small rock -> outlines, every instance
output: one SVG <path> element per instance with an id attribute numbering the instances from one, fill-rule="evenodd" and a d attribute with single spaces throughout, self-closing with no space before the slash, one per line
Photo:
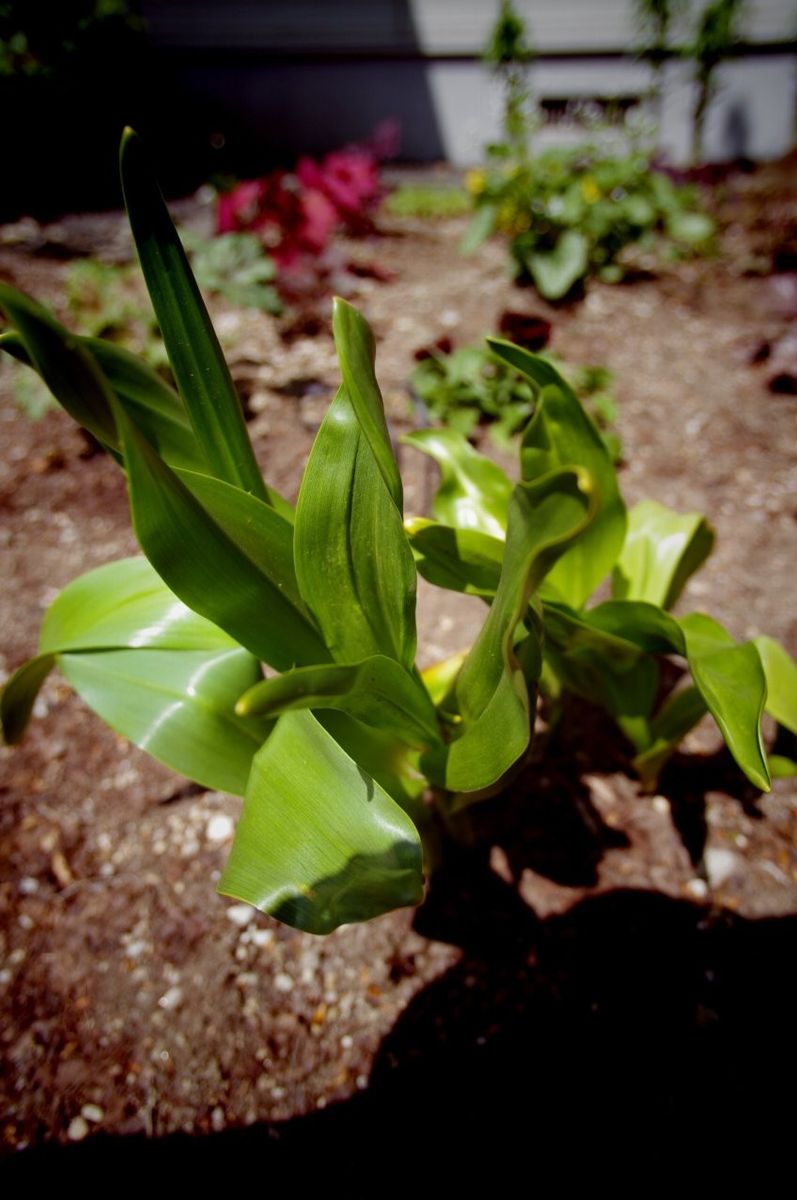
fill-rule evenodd
<path id="1" fill-rule="evenodd" d="M 39 886 L 39 881 L 34 877 L 30 876 L 26 876 L 19 880 L 18 888 L 19 892 L 24 895 L 31 895 L 37 893 Z"/>
<path id="2" fill-rule="evenodd" d="M 88 1122 L 95 1124 L 100 1123 L 104 1118 L 104 1111 L 98 1104 L 88 1103 L 81 1107 L 81 1116 Z"/>
<path id="3" fill-rule="evenodd" d="M 84 1139 L 89 1132 L 89 1127 L 87 1122 L 81 1115 L 72 1119 L 67 1130 L 67 1136 L 70 1141 L 80 1141 Z"/>
<path id="4" fill-rule="evenodd" d="M 269 929 L 256 929 L 252 931 L 250 940 L 257 947 L 264 947 L 272 943 L 274 939 L 273 931 Z"/>
<path id="5" fill-rule="evenodd" d="M 720 848 L 710 848 L 705 851 L 704 861 L 709 883 L 712 889 L 720 887 L 734 872 L 739 864 L 739 857 L 730 850 Z"/>
<path id="6" fill-rule="evenodd" d="M 217 843 L 221 843 L 228 840 L 232 837 L 234 829 L 234 824 L 232 818 L 224 814 L 215 814 L 209 818 L 206 828 L 206 836 L 209 841 Z"/>
<path id="7" fill-rule="evenodd" d="M 274 983 L 275 988 L 279 991 L 286 994 L 292 991 L 295 985 L 292 977 L 286 973 L 280 972 L 275 976 Z"/>
<path id="8" fill-rule="evenodd" d="M 223 1109 L 216 1105 L 211 1114 L 211 1126 L 216 1133 L 221 1132 L 225 1126 L 225 1117 Z"/>
<path id="9" fill-rule="evenodd" d="M 707 883 L 702 879 L 696 877 L 691 879 L 685 884 L 684 889 L 688 896 L 695 900 L 703 900 L 707 898 L 709 889 Z"/>
<path id="10" fill-rule="evenodd" d="M 183 990 L 178 986 L 173 986 L 162 995 L 158 1001 L 158 1006 L 163 1009 L 168 1010 L 172 1010 L 178 1007 L 182 1001 L 183 997 Z"/>
<path id="11" fill-rule="evenodd" d="M 241 928 L 245 927 L 253 918 L 254 912 L 251 906 L 247 904 L 238 904 L 227 909 L 226 914 L 228 919 Z"/>
<path id="12" fill-rule="evenodd" d="M 660 815 L 665 816 L 669 814 L 671 808 L 669 800 L 665 796 L 659 795 L 655 795 L 652 801 L 652 806 L 655 812 Z"/>

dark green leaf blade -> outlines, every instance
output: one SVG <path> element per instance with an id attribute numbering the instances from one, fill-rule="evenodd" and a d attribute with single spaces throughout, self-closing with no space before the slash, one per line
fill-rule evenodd
<path id="1" fill-rule="evenodd" d="M 265 719 L 236 717 L 234 707 L 237 696 L 260 677 L 259 663 L 243 649 L 237 647 L 211 651 L 121 650 L 59 654 L 59 668 L 84 701 L 111 727 L 169 767 L 206 786 L 243 796 L 253 756 L 268 734 L 269 724 Z"/>
<path id="2" fill-rule="evenodd" d="M 513 485 L 503 470 L 489 459 L 475 451 L 464 436 L 449 428 L 416 430 L 403 437 L 402 441 L 429 455 L 437 462 L 441 472 L 441 483 L 432 503 L 432 514 L 439 522 L 456 528 L 473 530 L 504 540 L 508 507 Z"/>
<path id="3" fill-rule="evenodd" d="M 336 297 L 333 306 L 333 329 L 344 387 L 360 427 L 389 494 L 401 515 L 403 508 L 403 492 L 401 480 L 388 432 L 382 399 L 375 373 L 375 344 L 373 334 L 368 324 L 359 312 L 340 297 Z"/>
<path id="4" fill-rule="evenodd" d="M 550 363 L 509 342 L 489 337 L 488 342 L 494 353 L 528 378 L 539 392 L 536 409 L 523 434 L 521 445 L 522 478 L 531 481 L 560 467 L 577 466 L 587 470 L 594 483 L 596 513 L 590 527 L 559 560 L 546 581 L 546 595 L 579 610 L 611 570 L 622 548 L 626 531 L 626 512 L 618 487 L 613 463 L 599 432 L 570 387 Z"/>
<path id="5" fill-rule="evenodd" d="M 4 742 L 9 745 L 18 743 L 22 738 L 29 722 L 37 695 L 48 674 L 55 664 L 55 657 L 51 654 L 41 654 L 26 662 L 12 674 L 0 692 L 0 720 Z"/>
<path id="6" fill-rule="evenodd" d="M 326 661 L 330 657 L 314 626 L 290 602 L 278 585 L 267 576 L 209 515 L 177 475 L 160 458 L 117 405 L 117 418 L 123 445 L 133 523 L 141 547 L 160 576 L 188 606 L 228 632 L 235 640 L 278 670 Z"/>
<path id="7" fill-rule="evenodd" d="M 348 664 L 381 653 L 412 669 L 415 652 L 415 564 L 398 509 L 389 493 L 344 387 L 340 389 L 321 426 L 306 465 L 297 505 L 293 540 L 296 571 L 302 596 L 317 621 L 334 660 Z"/>
<path id="8" fill-rule="evenodd" d="M 423 686 L 393 659 L 377 655 L 356 664 L 339 664 L 302 668 L 258 683 L 240 698 L 235 710 L 241 715 L 258 714 L 273 717 L 289 710 L 337 708 L 373 728 L 382 729 L 409 744 L 422 748 L 439 743 L 439 732 L 434 708 Z"/>
<path id="9" fill-rule="evenodd" d="M 419 903 L 423 894 L 421 842 L 412 821 L 387 793 L 351 759 L 309 712 L 284 713 L 267 742 L 255 757 L 234 845 L 218 888 L 222 893 L 250 903 L 288 924 L 312 933 L 325 934 L 345 923 L 372 918 L 392 909 Z"/>
<path id="10" fill-rule="evenodd" d="M 252 450 L 238 397 L 216 336 L 183 249 L 140 141 L 129 128 L 123 135 L 120 151 L 120 166 L 125 203 L 141 265 L 178 388 L 210 473 L 255 495 L 268 502 L 268 496 Z"/>
<path id="11" fill-rule="evenodd" d="M 457 529 L 421 518 L 413 518 L 404 523 L 415 558 L 418 571 L 427 581 L 441 587 L 491 599 L 498 587 L 505 548 L 504 542 L 475 530 Z"/>
<path id="12" fill-rule="evenodd" d="M 744 773 L 760 790 L 769 791 L 770 778 L 762 740 L 760 722 L 766 699 L 766 679 L 758 650 L 752 642 L 738 644 L 716 621 L 702 613 L 693 613 L 679 620 L 686 642 L 687 658 L 693 679 L 722 733 L 729 750 Z"/>
<path id="13" fill-rule="evenodd" d="M 527 685 L 514 649 L 515 630 L 527 611 L 530 596 L 556 560 L 589 524 L 592 503 L 590 479 L 583 471 L 561 470 L 530 483 L 516 486 L 510 503 L 506 548 L 498 590 L 481 632 L 466 658 L 457 681 L 456 696 L 462 720 L 462 735 L 450 745 L 445 771 L 446 787 L 455 792 L 475 791 L 491 786 L 523 755 L 530 741 L 530 700 Z"/>
<path id="14" fill-rule="evenodd" d="M 8 284 L 0 282 L 0 306 L 18 331 L 28 357 L 53 395 L 74 420 L 88 431 L 110 450 L 118 452 L 118 439 L 111 406 L 112 392 L 97 364 L 81 344 L 79 339 L 62 326 L 41 306 Z"/>

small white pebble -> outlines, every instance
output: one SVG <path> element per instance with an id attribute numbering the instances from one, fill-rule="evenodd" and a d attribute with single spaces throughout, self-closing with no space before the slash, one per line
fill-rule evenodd
<path id="1" fill-rule="evenodd" d="M 738 833 L 734 839 L 735 845 L 740 849 L 745 849 L 749 844 L 749 838 L 743 833 Z"/>
<path id="2" fill-rule="evenodd" d="M 133 959 L 137 958 L 144 954 L 148 947 L 148 943 L 143 940 L 134 940 L 127 944 L 125 952 L 127 957 Z"/>
<path id="3" fill-rule="evenodd" d="M 254 929 L 251 933 L 250 938 L 251 942 L 258 947 L 264 947 L 271 944 L 274 939 L 273 931 L 268 929 Z"/>
<path id="4" fill-rule="evenodd" d="M 686 884 L 684 889 L 689 896 L 696 900 L 704 900 L 708 895 L 708 886 L 706 881 L 696 877 L 689 880 Z"/>
<path id="5" fill-rule="evenodd" d="M 168 1010 L 172 1010 L 176 1008 L 181 1004 L 183 997 L 183 990 L 178 986 L 173 986 L 166 991 L 158 1000 L 158 1006 L 163 1009 Z"/>
<path id="6" fill-rule="evenodd" d="M 104 1111 L 98 1104 L 88 1103 L 81 1107 L 81 1116 L 88 1122 L 96 1124 L 101 1122 L 104 1118 Z"/>
<path id="7" fill-rule="evenodd" d="M 0 986 L 5 986 L 10 983 L 13 977 L 10 969 L 6 968 L 0 970 Z"/>
<path id="8" fill-rule="evenodd" d="M 655 812 L 661 815 L 665 816 L 669 814 L 671 808 L 670 803 L 667 798 L 661 795 L 655 795 L 652 801 L 652 806 Z"/>
<path id="9" fill-rule="evenodd" d="M 86 1137 L 89 1131 L 89 1127 L 87 1122 L 84 1118 L 79 1116 L 72 1119 L 67 1130 L 67 1137 L 72 1141 L 81 1141 Z"/>
<path id="10" fill-rule="evenodd" d="M 706 850 L 704 860 L 709 881 L 711 888 L 717 888 L 727 881 L 734 872 L 739 864 L 739 859 L 732 851 L 722 848 L 713 847 Z"/>
<path id="11" fill-rule="evenodd" d="M 225 1116 L 222 1108 L 216 1105 L 211 1114 L 211 1123 L 212 1127 L 215 1132 L 221 1132 L 225 1126 Z"/>
<path id="12" fill-rule="evenodd" d="M 232 818 L 224 814 L 214 814 L 208 821 L 206 827 L 206 836 L 209 841 L 217 843 L 225 842 L 232 837 L 234 826 Z"/>
<path id="13" fill-rule="evenodd" d="M 316 1102 L 316 1106 L 318 1109 L 322 1109 L 326 1107 L 327 1101 L 325 1097 L 319 1097 Z"/>
<path id="14" fill-rule="evenodd" d="M 340 1038 L 342 1048 L 349 1049 L 353 1044 L 353 1038 L 349 1035 L 345 1035 Z"/>
<path id="15" fill-rule="evenodd" d="M 294 981 L 292 977 L 286 973 L 280 972 L 275 976 L 274 983 L 275 988 L 279 991 L 286 994 L 292 991 L 294 987 Z"/>
<path id="16" fill-rule="evenodd" d="M 31 895 L 36 893 L 39 888 L 39 882 L 34 876 L 26 876 L 19 880 L 18 888 L 19 892 L 24 895 Z"/>
<path id="17" fill-rule="evenodd" d="M 195 838 L 190 838 L 185 841 L 181 847 L 181 857 L 193 857 L 200 851 L 200 843 Z"/>
<path id="18" fill-rule="evenodd" d="M 237 904 L 226 909 L 226 915 L 228 919 L 241 928 L 245 927 L 253 917 L 254 913 L 252 907 L 247 904 Z"/>
<path id="19" fill-rule="evenodd" d="M 285 1088 L 278 1086 L 276 1086 L 271 1089 L 271 1094 L 274 1099 L 280 1099 L 284 1097 L 285 1093 Z"/>
<path id="20" fill-rule="evenodd" d="M 367 1076 L 361 1074 L 357 1076 L 356 1081 L 356 1085 L 358 1089 L 363 1090 L 368 1087 L 368 1080 Z"/>
<path id="21" fill-rule="evenodd" d="M 22 913 L 17 920 L 20 927 L 26 930 L 32 929 L 34 925 L 34 922 L 30 915 L 26 913 Z"/>

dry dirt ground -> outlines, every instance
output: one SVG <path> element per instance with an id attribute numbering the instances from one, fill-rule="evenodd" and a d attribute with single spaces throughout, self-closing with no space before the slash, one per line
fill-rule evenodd
<path id="1" fill-rule="evenodd" d="M 489 816 L 473 845 L 453 851 L 424 905 L 319 939 L 296 932 L 214 893 L 240 802 L 178 779 L 102 726 L 54 674 L 45 686 L 24 745 L 0 750 L 3 795 L 0 810 L 0 1131 L 10 1164 L 89 1168 L 105 1154 L 133 1168 L 166 1151 L 195 1166 L 229 1153 L 291 1157 L 330 1144 L 344 1157 L 381 1143 L 398 1114 L 406 1137 L 445 1145 L 444 1128 L 485 1148 L 500 1134 L 539 1157 L 551 1128 L 610 1130 L 625 1144 L 632 1124 L 672 1146 L 700 1140 L 711 1121 L 730 1131 L 787 1114 L 794 1094 L 792 938 L 797 910 L 797 790 L 786 780 L 761 797 L 736 772 L 708 723 L 692 736 L 655 797 L 640 796 L 621 743 L 588 711 L 575 708 L 556 747 Z M 543 313 L 554 321 L 553 348 L 569 361 L 605 363 L 615 372 L 626 457 L 621 483 L 630 503 L 644 496 L 709 515 L 719 535 L 714 555 L 679 606 L 709 610 L 739 638 L 768 631 L 797 655 L 793 570 L 797 559 L 797 399 L 770 391 L 762 344 L 780 345 L 797 311 L 797 274 L 766 272 L 796 212 L 790 173 L 764 172 L 724 184 L 722 252 L 716 260 L 672 265 L 624 286 L 591 285 L 583 302 L 553 311 L 508 280 L 498 241 L 467 260 L 455 251 L 462 223 L 383 220 L 383 236 L 346 246 L 346 253 L 392 271 L 392 282 L 356 278 L 352 297 L 372 321 L 378 340 L 378 372 L 397 434 L 411 425 L 404 386 L 416 348 L 446 334 L 462 345 L 492 331 L 504 307 Z M 4 567 L 0 613 L 6 674 L 34 650 L 42 612 L 61 586 L 88 568 L 133 552 L 122 475 L 105 456 L 86 456 L 84 441 L 60 411 L 34 424 L 18 412 L 7 389 L 1 397 L 0 502 Z M 253 416 L 251 434 L 270 481 L 293 496 L 316 427 L 338 377 L 324 304 L 320 328 L 214 309 Z M 469 643 L 482 617 L 479 601 L 422 590 L 419 619 L 426 660 Z M 37 254 L 0 248 L 0 275 L 56 305 L 65 266 L 45 245 Z M 408 511 L 423 509 L 434 480 L 421 456 L 402 451 Z"/>

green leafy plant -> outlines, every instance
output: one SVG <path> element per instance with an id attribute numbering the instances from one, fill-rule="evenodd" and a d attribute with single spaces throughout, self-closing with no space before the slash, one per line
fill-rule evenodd
<path id="1" fill-rule="evenodd" d="M 709 104 L 717 89 L 717 68 L 722 61 L 729 56 L 741 38 L 741 25 L 746 9 L 746 0 L 712 0 L 699 14 L 694 40 L 687 50 L 688 56 L 693 60 L 697 92 L 693 117 L 692 165 L 697 166 L 702 162 L 704 154 L 704 133 L 705 119 Z"/>
<path id="2" fill-rule="evenodd" d="M 486 422 L 494 438 L 503 446 L 526 425 L 535 408 L 536 392 L 528 379 L 484 345 L 460 347 L 450 353 L 432 352 L 417 365 L 409 380 L 411 393 L 422 405 L 427 418 L 444 424 L 469 436 L 481 422 Z M 598 365 L 570 366 L 548 350 L 539 355 L 558 370 L 574 390 L 596 424 L 613 460 L 618 461 L 622 454 L 622 442 L 612 427 L 617 417 L 617 403 L 612 391 L 613 377 L 606 367 Z"/>
<path id="3" fill-rule="evenodd" d="M 182 238 L 190 257 L 194 275 L 201 288 L 221 296 L 235 307 L 254 309 L 278 315 L 283 312 L 283 305 L 275 283 L 277 272 L 276 264 L 265 251 L 259 238 L 253 234 L 232 232 L 220 234 L 211 239 L 204 239 L 183 231 Z"/>
<path id="4" fill-rule="evenodd" d="M 445 219 L 465 215 L 470 211 L 471 205 L 467 192 L 462 187 L 415 183 L 402 183 L 388 195 L 383 203 L 384 210 L 394 216 L 427 219 Z"/>
<path id="5" fill-rule="evenodd" d="M 674 619 L 665 610 L 709 547 L 710 535 L 701 517 L 626 513 L 606 448 L 569 387 L 551 365 L 508 343 L 492 342 L 494 352 L 526 376 L 539 395 L 521 444 L 521 480 L 516 485 L 452 431 L 417 431 L 407 441 L 438 460 L 443 476 L 432 519 L 403 522 L 401 484 L 374 372 L 374 340 L 360 313 L 338 300 L 333 324 L 343 380 L 310 453 L 295 510 L 263 480 L 223 358 L 184 252 L 137 139 L 128 131 L 121 152 L 123 191 L 140 260 L 171 362 L 176 390 L 120 346 L 68 333 L 44 308 L 2 283 L 0 302 L 12 326 L 2 346 L 37 369 L 63 407 L 104 445 L 126 474 L 133 525 L 144 555 L 91 571 L 63 589 L 44 617 L 38 655 L 11 675 L 0 700 L 4 737 L 14 743 L 22 736 L 40 686 L 54 665 L 109 725 L 169 765 L 205 785 L 244 794 L 244 806 L 220 888 L 302 929 L 318 933 L 421 900 L 432 809 L 421 800 L 430 785 L 439 811 L 449 816 L 504 785 L 529 752 L 538 686 L 588 691 L 613 710 L 640 750 L 638 762 L 647 779 L 692 719 L 708 707 L 742 768 L 760 788 L 770 784 L 758 723 L 765 702 L 777 721 L 794 728 L 793 662 L 772 643 L 739 645 L 707 616 Z M 427 579 L 489 600 L 484 626 L 469 652 L 421 673 L 416 668 L 415 565 Z M 657 654 L 686 654 L 693 679 L 691 699 L 652 710 Z M 587 600 L 608 572 L 615 572 L 615 600 L 589 609 Z"/>
<path id="6" fill-rule="evenodd" d="M 669 177 L 652 169 L 647 155 L 639 152 L 616 156 L 592 147 L 549 148 L 526 163 L 497 164 L 469 174 L 467 183 L 474 198 L 475 213 L 461 249 L 469 253 L 495 232 L 506 234 L 516 275 L 531 279 L 542 296 L 550 300 L 561 300 L 585 277 L 595 275 L 607 282 L 618 282 L 627 273 L 622 254 L 631 244 L 655 245 L 662 236 L 681 250 L 705 250 L 715 229 L 711 219 L 697 209 L 694 189 L 676 186 Z"/>
<path id="7" fill-rule="evenodd" d="M 526 24 L 510 0 L 501 0 L 498 16 L 490 34 L 483 58 L 500 80 L 503 92 L 503 140 L 488 147 L 488 153 L 499 158 L 510 157 L 521 163 L 527 158 L 529 137 L 533 124 L 530 95 L 527 78 L 528 66 L 535 54 L 528 37 Z"/>

